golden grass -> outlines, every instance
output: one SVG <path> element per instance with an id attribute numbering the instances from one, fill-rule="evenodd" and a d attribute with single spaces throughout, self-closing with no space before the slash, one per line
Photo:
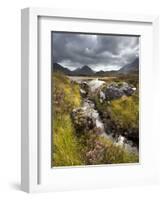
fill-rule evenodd
<path id="1" fill-rule="evenodd" d="M 74 128 L 71 119 L 71 111 L 76 107 L 80 106 L 81 102 L 81 99 L 79 91 L 79 86 L 71 81 L 63 75 L 58 73 L 56 73 L 53 77 L 53 96 L 52 100 L 53 104 L 53 142 L 52 149 L 53 153 L 52 158 L 52 166 L 63 166 L 80 165 L 84 162 L 81 159 L 81 155 L 79 150 L 80 146 L 78 142 L 76 137 Z"/>
<path id="2" fill-rule="evenodd" d="M 111 116 L 113 120 L 119 122 L 123 128 L 127 128 L 131 127 L 132 128 L 136 128 L 138 127 L 139 117 L 139 108 L 138 97 L 136 96 L 131 96 L 129 97 L 122 98 L 115 100 L 111 101 L 110 108 L 111 106 Z"/>

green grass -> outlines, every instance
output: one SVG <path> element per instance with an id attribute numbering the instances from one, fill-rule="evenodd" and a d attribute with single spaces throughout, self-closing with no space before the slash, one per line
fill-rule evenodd
<path id="1" fill-rule="evenodd" d="M 52 166 L 64 166 L 79 165 L 83 164 L 83 162 L 81 158 L 81 154 L 79 150 L 80 148 L 80 144 L 77 139 L 70 115 L 73 108 L 80 106 L 81 102 L 81 99 L 79 91 L 79 86 L 76 84 L 72 82 L 66 77 L 62 74 L 56 73 L 53 77 L 53 95 L 52 99 L 53 107 L 53 138 L 52 153 L 53 151 L 52 158 Z"/>
<path id="2" fill-rule="evenodd" d="M 80 151 L 80 144 L 78 141 L 78 140 L 75 135 L 75 131 L 72 124 L 70 116 L 65 114 L 61 117 L 56 117 L 55 121 L 54 119 L 54 124 L 53 131 L 54 129 L 53 142 L 54 146 L 53 147 L 53 166 L 68 166 L 79 165 L 83 164 Z"/>
<path id="3" fill-rule="evenodd" d="M 52 87 L 53 88 L 52 93 L 53 112 L 59 113 L 63 113 L 63 114 L 71 112 L 73 108 L 80 106 L 81 102 L 81 98 L 79 90 L 79 85 L 75 83 L 70 81 L 67 77 L 62 74 L 58 73 L 54 73 L 56 74 L 53 74 Z"/>
<path id="4" fill-rule="evenodd" d="M 139 86 L 138 81 L 137 79 L 137 83 L 135 79 L 133 81 L 134 83 L 137 87 L 137 91 L 131 96 L 124 96 L 118 99 L 109 101 L 100 102 L 99 96 L 97 93 L 96 95 L 92 97 L 92 99 L 95 103 L 97 110 L 103 115 L 105 112 L 105 117 L 109 117 L 110 121 L 111 120 L 121 128 L 126 130 L 130 128 L 137 129 L 139 128 L 139 92 L 138 90 Z M 122 83 L 121 81 L 117 79 L 117 81 L 120 85 Z M 126 81 L 129 79 L 125 79 L 122 81 Z M 130 76 L 130 82 L 132 82 Z"/>
<path id="5" fill-rule="evenodd" d="M 112 119 L 118 123 L 121 127 L 125 129 L 132 128 L 138 128 L 139 118 L 139 108 L 138 97 L 133 95 L 133 96 L 121 98 L 116 100 L 112 101 L 110 105 L 111 109 L 111 115 Z"/>

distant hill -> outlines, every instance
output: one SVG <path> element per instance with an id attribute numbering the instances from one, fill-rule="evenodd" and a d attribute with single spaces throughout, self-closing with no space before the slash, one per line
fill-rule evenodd
<path id="1" fill-rule="evenodd" d="M 54 63 L 53 66 L 53 71 L 58 71 L 63 73 L 67 75 L 78 76 L 90 76 L 94 75 L 95 72 L 89 67 L 85 65 L 85 66 L 82 67 L 72 71 L 67 68 L 66 68 L 61 65 L 57 63 Z"/>
<path id="2" fill-rule="evenodd" d="M 117 74 L 117 71 L 116 70 L 108 71 L 104 71 L 103 70 L 96 72 L 96 75 L 99 76 L 113 76 Z"/>
<path id="3" fill-rule="evenodd" d="M 131 63 L 126 65 L 119 70 L 118 73 L 124 74 L 133 73 L 138 73 L 139 71 L 139 58 L 137 58 Z"/>
<path id="4" fill-rule="evenodd" d="M 71 75 L 71 70 L 69 70 L 69 69 L 64 67 L 61 65 L 57 63 L 53 63 L 53 71 L 58 71 L 63 73 L 67 75 Z"/>
<path id="5" fill-rule="evenodd" d="M 97 72 L 93 71 L 89 66 L 85 65 L 83 67 L 77 68 L 78 69 L 72 71 L 67 68 L 66 68 L 61 65 L 57 63 L 53 63 L 53 70 L 54 72 L 57 71 L 61 72 L 67 75 L 74 76 L 114 76 L 123 74 L 127 75 L 128 74 L 137 74 L 139 71 L 139 58 L 137 58 L 131 63 L 126 65 L 119 70 L 105 71 L 101 70 Z"/>
<path id="6" fill-rule="evenodd" d="M 101 70 L 99 71 L 98 72 L 97 70 L 96 75 L 100 75 L 98 76 L 103 75 L 105 74 L 105 71 Z"/>
<path id="7" fill-rule="evenodd" d="M 85 65 L 86 66 L 84 66 L 73 71 L 72 70 L 73 75 L 86 76 L 91 76 L 95 74 L 95 72 L 89 67 Z"/>

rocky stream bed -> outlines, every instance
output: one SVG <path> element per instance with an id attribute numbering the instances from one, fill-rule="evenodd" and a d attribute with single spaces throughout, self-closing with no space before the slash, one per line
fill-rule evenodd
<path id="1" fill-rule="evenodd" d="M 131 96 L 136 90 L 136 88 L 132 86 L 125 82 L 118 84 L 114 82 L 110 83 L 109 84 L 102 80 L 95 79 L 91 80 L 75 80 L 74 77 L 72 81 L 73 81 L 77 82 L 80 86 L 80 92 L 83 99 L 82 104 L 82 106 L 74 109 L 72 113 L 72 116 L 74 124 L 77 130 L 82 131 L 80 130 L 90 131 L 88 130 L 93 130 L 99 135 L 108 139 L 112 141 L 115 145 L 120 146 L 129 152 L 132 152 L 138 155 L 138 153 L 137 132 L 134 130 L 130 130 L 127 132 L 123 130 L 119 131 L 115 131 L 114 132 L 113 125 L 108 124 L 108 115 L 106 118 L 104 113 L 102 113 L 97 109 L 96 104 L 93 100 L 92 96 L 97 95 L 98 95 L 100 103 L 101 102 L 107 102 L 108 104 L 113 100 L 125 97 L 126 96 Z M 133 132 L 135 131 L 136 133 Z"/>

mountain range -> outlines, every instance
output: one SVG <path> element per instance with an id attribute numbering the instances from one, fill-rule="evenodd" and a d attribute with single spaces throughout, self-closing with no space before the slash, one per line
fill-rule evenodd
<path id="1" fill-rule="evenodd" d="M 119 71 L 119 73 L 127 74 L 128 73 L 138 73 L 139 71 L 139 58 L 136 58 L 133 62 L 126 65 L 122 67 Z"/>
<path id="2" fill-rule="evenodd" d="M 53 70 L 54 72 L 58 71 L 63 73 L 67 75 L 74 76 L 97 76 L 95 75 L 102 76 L 114 75 L 121 74 L 137 74 L 139 71 L 139 58 L 136 58 L 133 62 L 128 64 L 124 66 L 119 70 L 105 71 L 101 70 L 96 72 L 89 67 L 90 66 L 84 65 L 83 67 L 79 68 L 78 68 L 74 70 L 73 71 L 68 69 L 69 68 L 64 67 L 61 65 L 57 63 L 53 63 Z"/>

